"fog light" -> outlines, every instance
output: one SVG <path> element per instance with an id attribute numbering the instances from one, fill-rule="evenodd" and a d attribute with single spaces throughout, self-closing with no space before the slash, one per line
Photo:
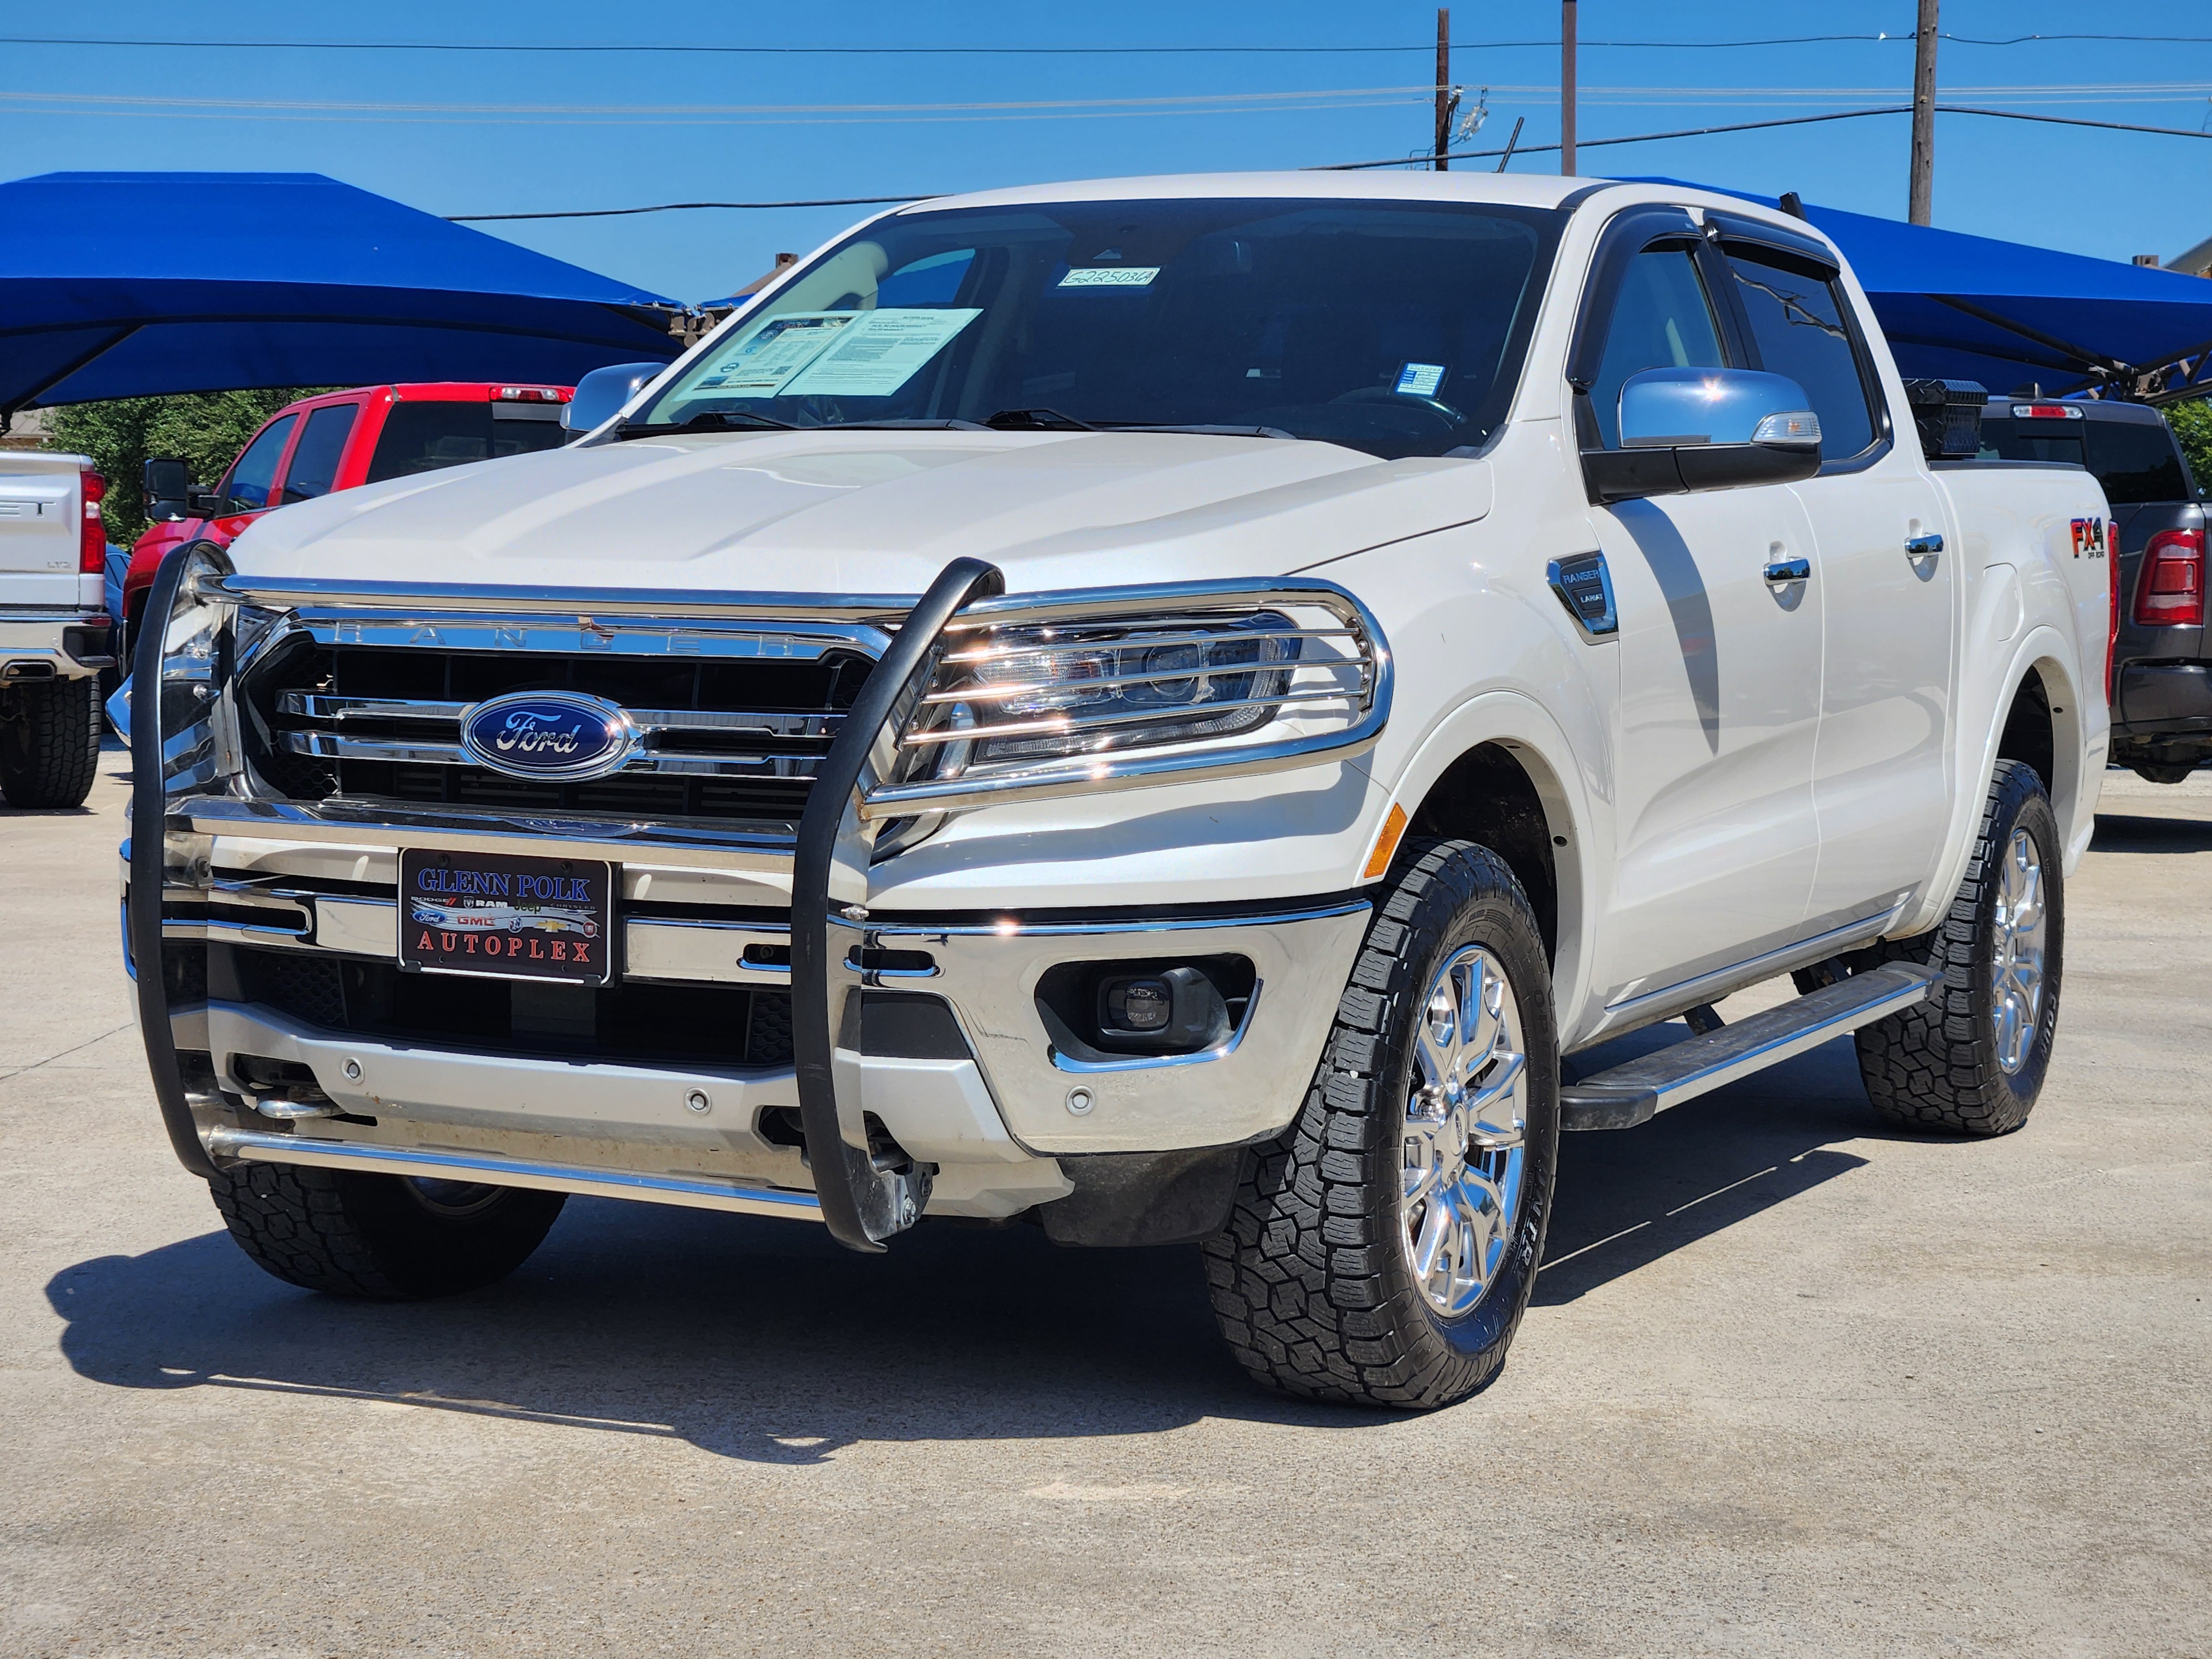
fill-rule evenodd
<path id="1" fill-rule="evenodd" d="M 1154 1032 L 1166 1027 L 1172 1013 L 1173 991 L 1164 978 L 1150 977 L 1109 981 L 1104 994 L 1106 1028 L 1124 1032 Z"/>
<path id="2" fill-rule="evenodd" d="M 1158 972 L 1109 975 L 1098 981 L 1097 1007 L 1097 1045 L 1103 1049 L 1149 1054 L 1186 1054 L 1219 1045 L 1230 1034 L 1229 1010 L 1219 990 L 1200 969 L 1183 964 Z"/>

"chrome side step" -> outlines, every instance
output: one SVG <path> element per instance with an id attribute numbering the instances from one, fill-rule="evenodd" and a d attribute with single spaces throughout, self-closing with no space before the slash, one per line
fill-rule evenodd
<path id="1" fill-rule="evenodd" d="M 1894 963 L 1836 982 L 1789 1003 L 1691 1038 L 1567 1085 L 1561 1090 L 1561 1127 L 1568 1131 L 1626 1128 L 1645 1122 L 1659 1112 L 1917 1004 L 1926 999 L 1941 970 L 1915 964 Z"/>
<path id="2" fill-rule="evenodd" d="M 206 1150 L 211 1157 L 519 1187 L 817 1222 L 823 1218 L 814 1194 L 745 1186 L 718 1179 L 599 1170 L 512 1159 L 465 1152 L 405 1148 L 218 1127 L 205 1133 Z"/>

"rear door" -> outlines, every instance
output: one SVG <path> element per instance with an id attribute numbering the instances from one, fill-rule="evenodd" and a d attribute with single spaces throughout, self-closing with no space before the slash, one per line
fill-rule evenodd
<path id="1" fill-rule="evenodd" d="M 78 457 L 18 452 L 0 453 L 0 606 L 77 607 L 88 603 L 80 578 L 82 511 Z M 96 593 L 100 576 L 89 577 Z"/>
<path id="2" fill-rule="evenodd" d="M 1952 793 L 1948 732 L 1953 665 L 1954 571 L 1963 549 L 1945 544 L 1942 507 L 1912 437 L 1899 442 L 1853 308 L 1833 262 L 1818 243 L 1765 225 L 1716 216 L 1732 302 L 1761 368 L 1797 381 L 1821 422 L 1824 465 L 1819 477 L 1792 488 L 1805 507 L 1817 550 L 1815 581 L 1821 586 L 1825 667 L 1814 769 L 1814 802 L 1820 846 L 1808 916 L 1811 932 L 1826 931 L 1887 910 L 1929 875 L 1947 833 Z"/>

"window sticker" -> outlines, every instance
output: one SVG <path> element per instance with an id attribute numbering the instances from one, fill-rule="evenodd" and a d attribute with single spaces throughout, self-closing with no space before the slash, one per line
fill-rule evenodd
<path id="1" fill-rule="evenodd" d="M 1447 372 L 1444 365 L 1407 362 L 1402 366 L 1394 387 L 1395 394 L 1431 398 L 1436 395 Z"/>
<path id="2" fill-rule="evenodd" d="M 894 394 L 979 314 L 980 308 L 881 308 L 855 314 L 854 325 L 783 386 L 782 395 L 880 397 Z"/>
<path id="3" fill-rule="evenodd" d="M 789 380 L 841 337 L 850 325 L 866 313 L 793 313 L 773 318 L 744 338 L 690 389 L 694 392 L 714 390 L 738 397 L 773 398 Z"/>
<path id="4" fill-rule="evenodd" d="M 1057 285 L 1061 288 L 1125 288 L 1150 286 L 1160 272 L 1158 267 L 1101 266 L 1070 269 Z"/>

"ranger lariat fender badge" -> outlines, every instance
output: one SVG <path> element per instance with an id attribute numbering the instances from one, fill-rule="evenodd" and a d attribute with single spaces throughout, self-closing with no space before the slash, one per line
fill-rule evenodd
<path id="1" fill-rule="evenodd" d="M 641 746 L 642 735 L 624 709 L 605 699 L 577 693 L 524 692 L 492 698 L 463 710 L 459 722 L 462 746 L 470 757 L 486 768 L 515 777 L 559 781 L 585 781 L 605 776 L 623 767 Z"/>

